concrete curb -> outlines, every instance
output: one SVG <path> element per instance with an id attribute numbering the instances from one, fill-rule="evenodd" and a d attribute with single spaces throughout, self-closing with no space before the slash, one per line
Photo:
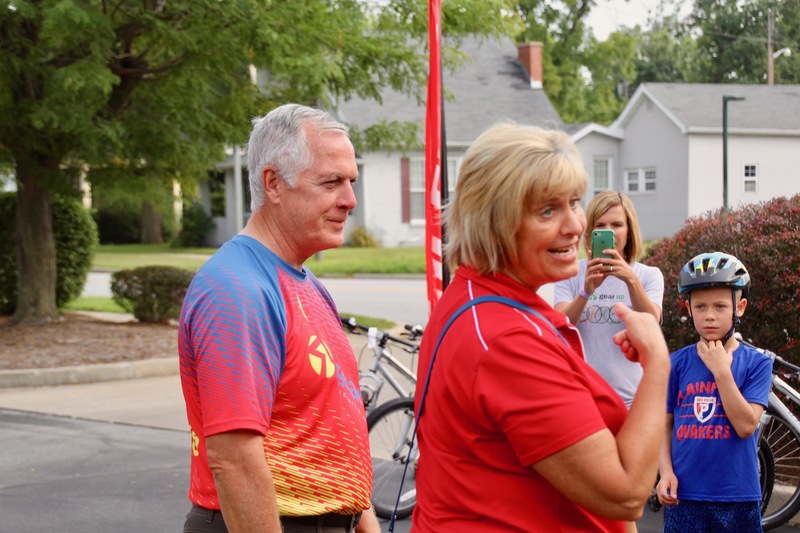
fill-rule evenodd
<path id="1" fill-rule="evenodd" d="M 145 359 L 127 362 L 46 368 L 40 369 L 27 369 L 9 370 L 0 372 L 0 389 L 5 388 L 48 386 L 143 378 L 178 374 L 179 370 L 178 357 L 174 357 Z"/>

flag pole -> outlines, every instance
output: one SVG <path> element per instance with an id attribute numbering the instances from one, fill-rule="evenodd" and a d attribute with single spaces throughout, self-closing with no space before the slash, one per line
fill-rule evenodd
<path id="1" fill-rule="evenodd" d="M 440 103 L 441 125 L 441 149 L 440 147 L 442 165 L 441 166 L 441 177 L 440 206 L 446 206 L 449 199 L 448 172 L 445 118 L 444 97 L 443 83 L 440 82 Z M 450 274 L 446 258 L 442 253 L 442 290 L 446 289 L 450 280 Z M 440 225 L 441 241 L 443 244 L 447 242 L 446 225 L 440 218 Z M 441 52 L 439 58 L 439 72 L 441 81 L 442 65 Z"/>

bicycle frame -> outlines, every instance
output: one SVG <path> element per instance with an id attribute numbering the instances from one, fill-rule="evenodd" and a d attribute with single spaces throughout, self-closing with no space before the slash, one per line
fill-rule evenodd
<path id="1" fill-rule="evenodd" d="M 791 411 L 772 390 L 769 397 L 769 407 L 762 415 L 762 419 L 766 416 L 774 416 L 769 412 L 771 411 L 781 416 L 795 429 L 800 433 L 800 422 Z M 777 389 L 782 393 L 789 397 L 800 406 L 800 395 L 780 378 L 773 375 L 772 383 L 773 389 Z M 759 428 L 759 437 L 761 436 L 761 432 L 764 428 Z"/>
<path id="2" fill-rule="evenodd" d="M 375 354 L 369 366 L 368 370 L 360 372 L 360 378 L 364 378 L 368 380 L 373 380 L 376 384 L 374 392 L 379 393 L 385 382 L 388 382 L 397 393 L 403 397 L 409 397 L 413 396 L 413 391 L 405 389 L 400 382 L 386 367 L 383 363 L 387 363 L 412 383 L 416 383 L 417 378 L 415 374 L 384 348 L 380 347 L 376 347 Z"/>
<path id="3" fill-rule="evenodd" d="M 416 354 L 419 349 L 418 345 L 408 340 L 398 338 L 374 328 L 369 328 L 359 324 L 353 319 L 342 318 L 343 325 L 355 333 L 359 330 L 365 332 L 368 338 L 367 347 L 373 350 L 374 355 L 368 368 L 359 372 L 359 379 L 366 412 L 370 412 L 378 405 L 378 399 L 383 387 L 387 382 L 397 393 L 399 397 L 413 397 L 417 377 L 414 372 L 395 357 L 388 348 L 390 342 L 412 354 Z M 399 375 L 408 380 L 412 386 L 407 389 L 390 369 L 396 370 Z M 406 327 L 411 333 L 411 339 L 420 334 L 416 327 Z"/>
<path id="4" fill-rule="evenodd" d="M 786 382 L 773 372 L 771 389 L 768 402 L 768 407 L 762 414 L 758 429 L 758 441 L 759 443 L 769 418 L 776 415 L 782 417 L 787 424 L 800 433 L 800 422 L 794 414 L 778 396 L 775 392 L 775 389 L 800 407 L 800 394 Z M 762 350 L 775 361 L 777 357 L 774 353 L 767 350 Z M 787 365 L 782 359 L 778 358 L 779 364 Z"/>

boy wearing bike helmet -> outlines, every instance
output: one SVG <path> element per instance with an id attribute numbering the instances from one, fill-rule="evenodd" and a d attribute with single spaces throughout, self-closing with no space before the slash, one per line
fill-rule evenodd
<path id="1" fill-rule="evenodd" d="M 657 491 L 660 502 L 666 505 L 664 532 L 729 532 L 746 533 L 762 531 L 760 505 L 761 493 L 758 473 L 756 431 L 762 413 L 767 404 L 771 379 L 772 362 L 767 356 L 738 342 L 733 335 L 746 308 L 750 277 L 744 265 L 734 256 L 718 252 L 699 254 L 689 261 L 680 272 L 679 291 L 684 298 L 689 315 L 700 337 L 697 343 L 680 349 L 671 355 L 672 368 L 668 388 L 666 433 L 662 448 Z"/>

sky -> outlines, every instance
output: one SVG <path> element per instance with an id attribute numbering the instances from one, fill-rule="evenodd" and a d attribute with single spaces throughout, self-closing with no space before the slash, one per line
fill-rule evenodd
<path id="1" fill-rule="evenodd" d="M 638 24 L 645 27 L 650 17 L 655 14 L 660 0 L 597 0 L 597 4 L 592 9 L 587 21 L 598 41 L 604 41 L 610 33 L 624 26 L 632 27 Z M 685 15 L 690 11 L 692 3 L 688 0 L 678 0 L 682 2 L 681 14 Z M 673 0 L 669 3 L 679 3 Z"/>

